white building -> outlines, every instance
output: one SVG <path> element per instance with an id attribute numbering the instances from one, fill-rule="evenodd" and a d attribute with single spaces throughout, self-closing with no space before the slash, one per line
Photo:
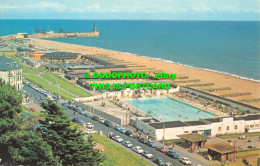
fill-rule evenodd
<path id="1" fill-rule="evenodd" d="M 0 78 L 6 82 L 8 82 L 18 90 L 22 90 L 22 66 L 16 62 L 3 56 L 0 56 Z"/>
<path id="2" fill-rule="evenodd" d="M 192 121 L 176 121 L 160 122 L 156 119 L 152 118 L 147 119 L 141 118 L 136 119 L 136 127 L 140 130 L 147 134 L 151 135 L 152 137 L 156 137 L 157 140 L 162 140 L 163 138 L 166 140 L 175 139 L 179 139 L 178 135 L 190 133 L 197 133 L 202 134 L 206 136 L 208 135 L 213 136 L 219 135 L 236 133 L 253 132 L 259 132 L 260 130 L 259 123 L 260 125 L 260 114 L 254 114 L 252 115 L 243 116 L 237 117 L 225 117 L 211 118 L 203 119 Z"/>

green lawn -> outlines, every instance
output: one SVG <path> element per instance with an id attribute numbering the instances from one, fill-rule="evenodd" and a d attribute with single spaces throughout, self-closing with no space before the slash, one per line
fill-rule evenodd
<path id="1" fill-rule="evenodd" d="M 116 144 L 112 142 L 104 136 L 103 136 L 96 134 L 92 134 L 94 141 L 94 142 L 99 143 L 103 145 L 105 150 L 103 153 L 107 156 L 107 159 L 100 165 L 109 166 L 144 166 L 148 165 L 150 166 L 151 164 L 145 160 L 144 160 L 135 154 L 131 152 L 130 152 Z"/>
<path id="2" fill-rule="evenodd" d="M 60 85 L 63 89 L 67 89 L 70 92 L 76 95 L 77 96 L 82 97 L 86 97 L 91 96 L 90 94 L 81 89 L 74 85 L 70 83 L 66 80 L 65 79 L 60 77 L 60 76 L 50 73 L 47 73 L 41 76 L 44 77 L 48 80 L 54 83 L 56 83 L 60 84 Z"/>
<path id="3" fill-rule="evenodd" d="M 223 135 L 222 135 L 217 136 L 224 139 L 233 138 L 237 138 L 242 135 L 245 135 L 246 137 L 251 136 L 260 136 L 260 132 L 256 132 L 254 133 L 241 133 L 237 134 Z"/>
<path id="4" fill-rule="evenodd" d="M 55 86 L 48 85 L 48 82 L 35 75 L 24 75 L 24 76 L 27 80 L 36 84 L 42 87 L 43 88 L 48 90 L 52 92 L 57 95 L 59 94 L 62 98 L 69 100 L 73 98 L 73 96 L 69 94 L 62 90 L 57 90 L 59 89 Z"/>
<path id="5" fill-rule="evenodd" d="M 260 150 L 252 150 L 250 151 L 238 152 L 237 155 L 238 158 L 243 157 L 251 156 L 256 155 L 260 155 Z"/>

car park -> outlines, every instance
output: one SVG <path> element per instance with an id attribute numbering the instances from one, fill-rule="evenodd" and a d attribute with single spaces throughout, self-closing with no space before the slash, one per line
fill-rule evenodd
<path id="1" fill-rule="evenodd" d="M 119 131 L 124 134 L 126 131 L 126 129 L 125 128 L 121 128 Z"/>
<path id="2" fill-rule="evenodd" d="M 154 158 L 153 162 L 160 166 L 164 166 L 165 162 L 164 161 L 161 157 L 156 157 L 158 158 Z"/>
<path id="3" fill-rule="evenodd" d="M 133 151 L 140 154 L 143 153 L 143 149 L 139 146 L 136 146 L 132 148 Z"/>
<path id="4" fill-rule="evenodd" d="M 181 159 L 180 157 L 180 162 L 181 162 L 186 165 L 191 165 L 191 161 L 186 157 L 182 157 Z"/>
<path id="5" fill-rule="evenodd" d="M 127 147 L 130 148 L 134 145 L 129 141 L 123 141 L 123 143 L 122 144 Z"/>
<path id="6" fill-rule="evenodd" d="M 156 151 L 157 150 L 163 153 L 166 153 L 167 150 L 163 147 L 158 147 L 160 146 L 156 147 Z"/>
<path id="7" fill-rule="evenodd" d="M 99 117 L 95 116 L 93 116 L 92 119 L 96 121 L 100 120 L 99 119 Z"/>
<path id="8" fill-rule="evenodd" d="M 113 125 L 111 121 L 107 120 L 105 120 L 104 125 L 106 125 L 108 127 L 113 127 Z"/>
<path id="9" fill-rule="evenodd" d="M 115 126 L 114 124 L 114 129 L 118 131 L 120 131 L 121 128 L 120 125 L 116 124 Z"/>
<path id="10" fill-rule="evenodd" d="M 153 148 L 157 147 L 156 146 L 155 142 L 151 140 L 148 140 L 146 143 L 147 145 Z"/>
<path id="11" fill-rule="evenodd" d="M 112 139 L 120 143 L 124 141 L 123 140 L 120 136 L 114 136 Z"/>
<path id="12" fill-rule="evenodd" d="M 86 128 L 93 129 L 94 127 L 95 126 L 91 123 L 89 122 L 87 123 L 86 124 Z"/>
<path id="13" fill-rule="evenodd" d="M 138 141 L 142 143 L 146 143 L 148 139 L 144 137 L 140 137 L 139 139 L 138 137 Z"/>
<path id="14" fill-rule="evenodd" d="M 133 137 L 133 133 L 129 130 L 128 129 L 125 133 L 127 136 L 132 137 Z"/>
<path id="15" fill-rule="evenodd" d="M 146 151 L 143 151 L 142 155 L 147 158 L 149 159 L 153 158 L 153 153 L 152 155 L 149 151 L 145 150 Z"/>
<path id="16" fill-rule="evenodd" d="M 166 155 L 167 155 L 172 158 L 179 158 L 179 156 L 176 152 L 172 150 L 168 150 L 166 153 Z"/>

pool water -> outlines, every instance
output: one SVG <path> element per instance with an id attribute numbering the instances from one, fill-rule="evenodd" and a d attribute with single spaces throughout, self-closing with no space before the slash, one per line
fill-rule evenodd
<path id="1" fill-rule="evenodd" d="M 124 101 L 140 110 L 151 115 L 152 116 L 162 121 L 172 121 L 179 120 L 183 121 L 192 120 L 197 120 L 200 118 L 215 117 L 216 115 L 211 113 L 192 106 L 182 102 L 166 97 L 168 98 L 153 98 L 133 99 L 126 99 L 122 101 Z"/>

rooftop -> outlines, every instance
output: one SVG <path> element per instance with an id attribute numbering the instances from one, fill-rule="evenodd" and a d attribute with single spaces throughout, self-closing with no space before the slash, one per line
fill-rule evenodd
<path id="1" fill-rule="evenodd" d="M 11 47 L 7 47 L 9 46 L 5 47 L 0 47 L 0 52 L 11 52 L 16 51 Z"/>
<path id="2" fill-rule="evenodd" d="M 196 121 L 186 121 L 185 123 L 191 126 L 201 125 L 205 125 L 209 124 L 202 121 L 198 121 L 200 120 Z"/>
<path id="3" fill-rule="evenodd" d="M 208 145 L 205 146 L 205 147 L 221 154 L 229 153 L 232 152 L 240 150 L 238 147 L 235 147 L 227 143 L 222 142 L 224 143 L 219 143 Z"/>
<path id="4" fill-rule="evenodd" d="M 253 120 L 259 120 L 260 118 L 260 114 L 256 114 L 254 115 L 250 115 L 238 117 L 241 119 L 246 120 L 244 121 Z"/>
<path id="5" fill-rule="evenodd" d="M 170 128 L 175 127 L 180 127 L 189 126 L 189 125 L 180 121 L 168 121 L 170 122 L 166 122 L 162 123 L 163 122 L 157 123 L 150 123 L 149 125 L 156 129 Z"/>
<path id="6" fill-rule="evenodd" d="M 201 134 L 195 133 L 190 133 L 188 134 L 176 135 L 179 137 L 183 139 L 191 142 L 195 142 L 204 141 L 212 138 L 205 136 Z"/>
<path id="7" fill-rule="evenodd" d="M 7 58 L 4 56 L 0 56 L 0 71 L 8 71 L 13 70 L 22 69 L 22 66 L 18 63 L 12 60 Z"/>
<path id="8" fill-rule="evenodd" d="M 42 58 L 55 59 L 75 59 L 80 55 L 79 53 L 63 52 L 50 52 L 52 53 L 47 53 L 43 55 L 42 54 Z"/>
<path id="9" fill-rule="evenodd" d="M 146 123 L 149 123 L 160 122 L 160 121 L 154 118 L 150 118 L 148 119 L 142 119 L 140 120 Z"/>

